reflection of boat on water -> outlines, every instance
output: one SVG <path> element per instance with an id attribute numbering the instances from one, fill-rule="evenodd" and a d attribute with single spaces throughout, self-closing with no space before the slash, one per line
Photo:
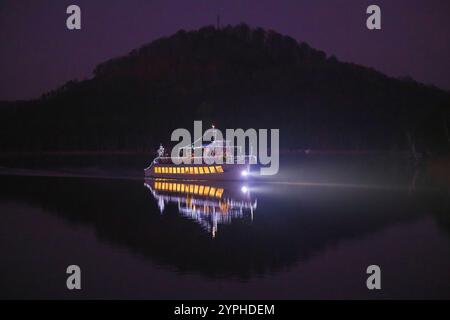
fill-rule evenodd
<path id="1" fill-rule="evenodd" d="M 151 192 L 157 201 L 159 208 L 162 214 L 167 204 L 172 203 L 177 204 L 179 213 L 184 216 L 195 221 L 215 238 L 219 224 L 229 224 L 235 219 L 240 219 L 249 218 L 253 221 L 253 214 L 258 202 L 251 197 L 249 187 L 235 183 L 205 184 L 199 181 L 197 182 L 179 181 L 160 179 L 147 179 L 144 184 Z"/>
<path id="2" fill-rule="evenodd" d="M 297 187 L 290 185 L 262 184 L 247 184 L 251 197 L 258 197 L 257 217 L 250 223 L 251 215 L 244 210 L 244 219 L 234 219 L 230 225 L 219 225 L 218 239 L 208 239 L 209 234 L 195 223 L 178 213 L 177 201 L 166 206 L 161 215 L 152 196 L 147 188 L 143 188 L 141 181 L 122 179 L 96 179 L 12 176 L 4 175 L 0 187 L 0 200 L 8 212 L 16 203 L 18 210 L 28 210 L 31 219 L 25 219 L 11 211 L 11 217 L 15 217 L 18 226 L 24 223 L 36 232 L 37 240 L 43 233 L 35 228 L 33 216 L 50 226 L 67 227 L 81 235 L 95 234 L 94 250 L 114 249 L 124 253 L 125 265 L 136 263 L 136 269 L 146 274 L 149 265 L 158 266 L 158 270 L 176 271 L 179 275 L 197 275 L 206 280 L 252 280 L 278 274 L 297 266 L 302 267 L 341 243 L 348 244 L 378 234 L 387 228 L 403 225 L 409 226 L 421 221 L 430 226 L 434 220 L 445 236 L 450 236 L 450 222 L 448 192 L 418 192 L 419 186 L 413 192 L 363 188 Z M 225 188 L 222 197 L 243 200 L 242 183 L 226 181 L 191 182 L 195 184 L 206 184 Z M 180 184 L 180 193 L 155 190 L 156 194 L 186 197 L 181 191 Z M 153 188 L 155 180 L 145 179 L 149 187 Z M 142 280 L 142 273 L 135 277 Z M 159 290 L 154 297 L 161 297 Z"/>
<path id="3" fill-rule="evenodd" d="M 212 142 L 206 145 L 194 146 L 197 141 L 191 145 L 179 149 L 182 154 L 176 157 L 168 156 L 162 144 L 157 152 L 157 156 L 148 167 L 144 169 L 144 176 L 147 177 L 169 179 L 196 180 L 243 180 L 247 179 L 250 173 L 250 165 L 256 161 L 256 157 L 251 155 L 245 155 L 240 146 L 234 147 L 229 140 L 216 140 L 214 134 Z"/>

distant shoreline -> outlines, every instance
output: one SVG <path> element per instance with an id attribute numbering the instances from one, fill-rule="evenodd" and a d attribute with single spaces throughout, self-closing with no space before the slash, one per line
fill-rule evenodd
<path id="1" fill-rule="evenodd" d="M 77 151 L 28 151 L 22 152 L 12 151 L 0 152 L 0 157 L 32 156 L 110 156 L 119 155 L 117 156 L 126 155 L 154 155 L 156 151 L 136 151 L 128 150 L 106 151 L 83 151 L 79 150 Z M 386 150 L 349 150 L 315 149 L 280 149 L 280 155 L 296 155 L 294 154 L 302 155 L 379 155 L 386 154 L 407 155 L 411 152 L 407 150 L 392 151 Z"/>

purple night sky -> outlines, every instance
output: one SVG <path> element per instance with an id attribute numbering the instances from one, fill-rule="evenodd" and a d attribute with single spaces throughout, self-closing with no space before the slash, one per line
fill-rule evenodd
<path id="1" fill-rule="evenodd" d="M 0 5 L 0 100 L 11 100 L 35 98 L 71 79 L 85 79 L 91 77 L 93 68 L 99 63 L 110 58 L 126 54 L 133 49 L 162 36 L 168 36 L 181 29 L 188 30 L 215 23 L 217 12 L 221 14 L 222 24 L 237 24 L 243 21 L 253 27 L 261 26 L 293 37 L 342 60 L 373 67 L 389 75 L 396 76 L 409 75 L 419 81 L 450 90 L 450 1 L 446 0 L 295 0 L 288 1 L 248 0 L 166 0 L 162 1 L 140 0 L 107 1 L 95 0 L 20 0 L 1 0 Z M 369 4 L 378 4 L 382 10 L 382 31 L 368 31 L 365 26 L 366 16 L 365 11 Z M 80 5 L 82 13 L 82 31 L 70 31 L 66 29 L 66 7 L 71 4 Z"/>

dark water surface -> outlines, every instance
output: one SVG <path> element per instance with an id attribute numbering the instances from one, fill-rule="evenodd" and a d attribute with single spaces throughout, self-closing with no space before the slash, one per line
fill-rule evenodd
<path id="1" fill-rule="evenodd" d="M 63 161 L 41 163 L 5 162 L 0 172 L 0 289 L 1 298 L 224 298 L 229 299 L 252 298 L 256 299 L 299 298 L 450 298 L 450 212 L 448 184 L 439 166 L 428 164 L 422 168 L 413 169 L 404 163 L 371 157 L 361 158 L 291 159 L 283 161 L 280 174 L 267 181 L 229 183 L 144 181 L 141 175 L 145 160 L 123 156 L 119 161 L 101 163 L 86 161 L 77 165 Z M 66 289 L 66 267 L 72 264 L 80 265 L 82 272 L 82 290 L 75 292 Z M 370 292 L 366 287 L 366 267 L 372 264 L 380 265 L 382 272 L 382 290 Z"/>

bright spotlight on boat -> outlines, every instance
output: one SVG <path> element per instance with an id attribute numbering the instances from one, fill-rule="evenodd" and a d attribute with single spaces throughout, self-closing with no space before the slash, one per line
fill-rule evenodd
<path id="1" fill-rule="evenodd" d="M 248 188 L 246 186 L 242 186 L 241 190 L 243 193 L 247 193 L 248 192 Z"/>
<path id="2" fill-rule="evenodd" d="M 246 177 L 248 175 L 248 171 L 247 170 L 243 170 L 241 173 L 242 176 Z"/>

